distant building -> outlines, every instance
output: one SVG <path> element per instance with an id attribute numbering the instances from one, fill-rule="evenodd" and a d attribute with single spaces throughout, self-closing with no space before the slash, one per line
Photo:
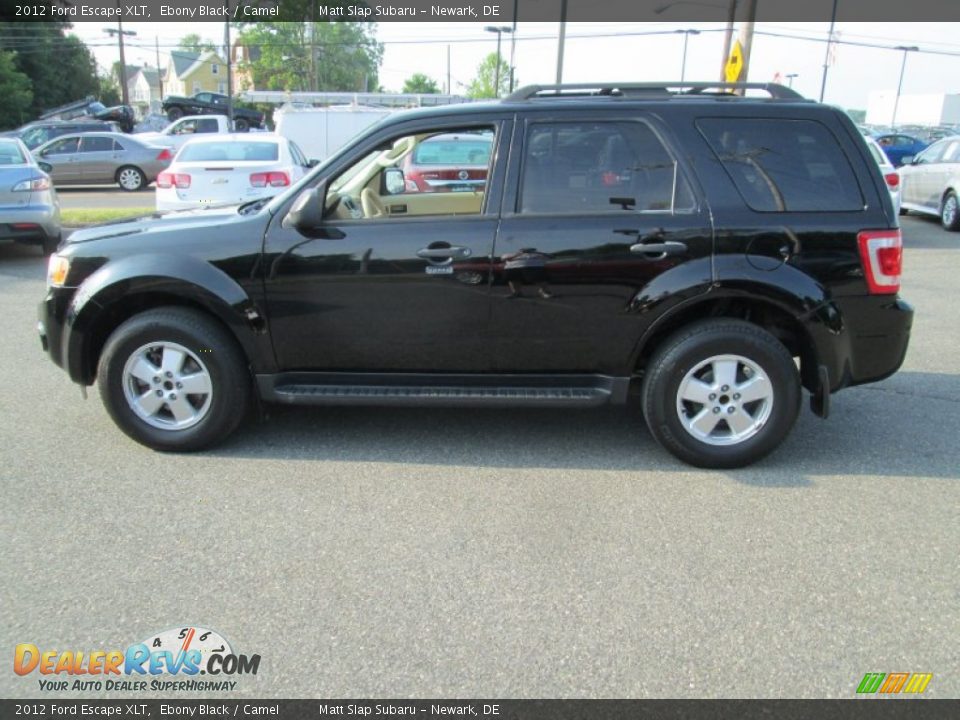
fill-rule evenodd
<path id="1" fill-rule="evenodd" d="M 225 61 L 214 51 L 210 50 L 198 54 L 184 51 L 172 51 L 163 79 L 164 96 L 174 95 L 190 96 L 198 92 L 209 91 L 227 94 L 227 74 Z"/>
<path id="2" fill-rule="evenodd" d="M 897 103 L 895 90 L 873 91 L 869 96 L 865 123 L 873 125 L 892 125 L 894 121 L 893 112 L 896 101 L 896 116 L 895 121 L 897 125 L 912 125 L 935 126 L 949 124 L 960 124 L 960 94 L 933 94 L 901 95 Z"/>
<path id="3" fill-rule="evenodd" d="M 162 102 L 159 70 L 146 66 L 137 69 L 135 73 L 128 75 L 128 94 L 130 102 L 139 116 L 142 117 L 152 112 L 158 113 Z"/>
<path id="4" fill-rule="evenodd" d="M 241 42 L 233 44 L 232 53 L 234 88 L 235 93 L 255 89 L 252 68 L 252 63 L 259 61 L 262 49 L 258 46 L 248 46 Z"/>

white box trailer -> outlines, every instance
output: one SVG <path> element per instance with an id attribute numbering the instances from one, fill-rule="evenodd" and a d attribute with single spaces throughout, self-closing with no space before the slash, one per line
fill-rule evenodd
<path id="1" fill-rule="evenodd" d="M 284 106 L 274 112 L 275 132 L 297 144 L 308 159 L 324 161 L 365 129 L 381 120 L 390 113 L 389 109 L 351 105 L 317 108 L 300 108 L 293 106 Z"/>

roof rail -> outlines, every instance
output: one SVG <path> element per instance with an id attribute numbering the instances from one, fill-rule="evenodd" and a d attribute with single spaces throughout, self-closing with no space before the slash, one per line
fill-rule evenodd
<path id="1" fill-rule="evenodd" d="M 547 98 L 589 96 L 641 96 L 666 97 L 680 95 L 718 95 L 727 96 L 734 95 L 737 90 L 757 89 L 767 91 L 773 99 L 784 100 L 804 100 L 803 96 L 791 88 L 775 83 L 762 83 L 740 82 L 735 83 L 713 82 L 692 82 L 681 81 L 677 82 L 578 83 L 570 84 L 529 85 L 522 87 L 503 99 L 506 103 L 535 99 L 539 97 Z"/>

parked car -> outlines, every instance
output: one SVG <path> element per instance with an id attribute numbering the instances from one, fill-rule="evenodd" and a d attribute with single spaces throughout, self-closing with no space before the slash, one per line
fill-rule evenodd
<path id="1" fill-rule="evenodd" d="M 293 142 L 275 135 L 259 134 L 201 136 L 187 142 L 177 153 L 168 169 L 158 176 L 156 186 L 156 205 L 158 210 L 176 210 L 194 208 L 211 204 L 238 204 L 277 194 L 302 178 L 308 168 L 308 162 Z"/>
<path id="2" fill-rule="evenodd" d="M 172 95 L 165 97 L 161 107 L 171 121 L 175 121 L 186 115 L 227 114 L 229 97 L 218 93 L 208 92 L 199 92 L 190 97 L 185 97 Z M 264 120 L 263 113 L 238 106 L 235 100 L 233 111 L 235 131 L 242 132 L 252 128 L 259 128 L 263 126 Z"/>
<path id="3" fill-rule="evenodd" d="M 894 166 L 899 167 L 905 163 L 909 163 L 912 158 L 928 146 L 927 142 L 917 137 L 900 133 L 892 133 L 877 136 L 874 138 L 881 147 Z"/>
<path id="4" fill-rule="evenodd" d="M 960 194 L 960 136 L 950 136 L 931 145 L 914 158 L 910 164 L 900 168 L 902 203 L 902 208 L 929 215 L 939 216 L 943 227 L 948 230 L 955 231 L 960 230 L 960 208 L 958 208 L 958 194 Z"/>
<path id="5" fill-rule="evenodd" d="M 116 424 L 133 439 L 157 450 L 203 449 L 229 436 L 255 400 L 303 405 L 531 406 L 567 409 L 637 401 L 654 439 L 686 463 L 715 468 L 740 466 L 765 456 L 787 438 L 807 388 L 813 413 L 826 418 L 835 391 L 885 378 L 901 367 L 907 348 L 914 310 L 899 297 L 902 239 L 887 187 L 863 139 L 842 110 L 803 99 L 789 88 L 771 84 L 653 83 L 525 87 L 500 101 L 421 109 L 392 115 L 271 199 L 252 200 L 230 212 L 197 210 L 76 231 L 52 259 L 39 329 L 42 346 L 77 384 L 99 383 L 100 396 Z M 492 144 L 484 192 L 422 193 L 388 181 L 428 137 L 489 131 Z M 771 98 L 735 94 L 740 89 L 765 90 Z"/>
<path id="6" fill-rule="evenodd" d="M 125 191 L 137 191 L 145 188 L 169 165 L 173 155 L 170 149 L 142 143 L 131 136 L 117 133 L 98 132 L 62 136 L 35 149 L 33 153 L 41 167 L 50 175 L 56 186 L 116 183 Z"/>
<path id="7" fill-rule="evenodd" d="M 117 124 L 94 120 L 79 120 L 67 121 L 48 120 L 29 123 L 15 130 L 3 134 L 7 137 L 18 137 L 30 151 L 55 138 L 63 135 L 90 132 L 121 132 Z"/>
<path id="8" fill-rule="evenodd" d="M 17 138 L 0 138 L 0 240 L 33 243 L 39 244 L 45 254 L 50 254 L 56 249 L 61 237 L 60 208 L 56 192 L 48 175 L 41 170 L 24 144 Z"/>
<path id="9" fill-rule="evenodd" d="M 419 143 L 415 151 L 405 158 L 402 168 L 404 174 L 407 192 L 481 191 L 485 187 L 487 170 L 493 139 L 492 133 L 473 133 L 455 134 L 443 133 L 425 139 Z"/>
<path id="10" fill-rule="evenodd" d="M 900 176 L 897 170 L 886 155 L 880 145 L 870 137 L 865 137 L 869 151 L 878 165 L 880 169 L 889 191 L 895 212 L 900 213 L 901 202 L 900 181 Z"/>
<path id="11" fill-rule="evenodd" d="M 178 149 L 190 140 L 196 137 L 206 135 L 226 135 L 231 133 L 229 119 L 222 115 L 208 115 L 204 116 L 187 116 L 171 123 L 160 132 L 145 132 L 136 134 L 137 139 L 152 144 Z"/>

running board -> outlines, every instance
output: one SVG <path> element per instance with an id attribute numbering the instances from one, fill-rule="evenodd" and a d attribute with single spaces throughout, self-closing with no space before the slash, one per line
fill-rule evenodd
<path id="1" fill-rule="evenodd" d="M 587 407 L 625 403 L 630 379 L 598 375 L 465 375 L 370 373 L 283 373 L 256 376 L 260 396 L 264 401 L 302 405 L 361 405 L 372 406 L 395 405 L 462 407 L 469 406 L 504 407 Z"/>

